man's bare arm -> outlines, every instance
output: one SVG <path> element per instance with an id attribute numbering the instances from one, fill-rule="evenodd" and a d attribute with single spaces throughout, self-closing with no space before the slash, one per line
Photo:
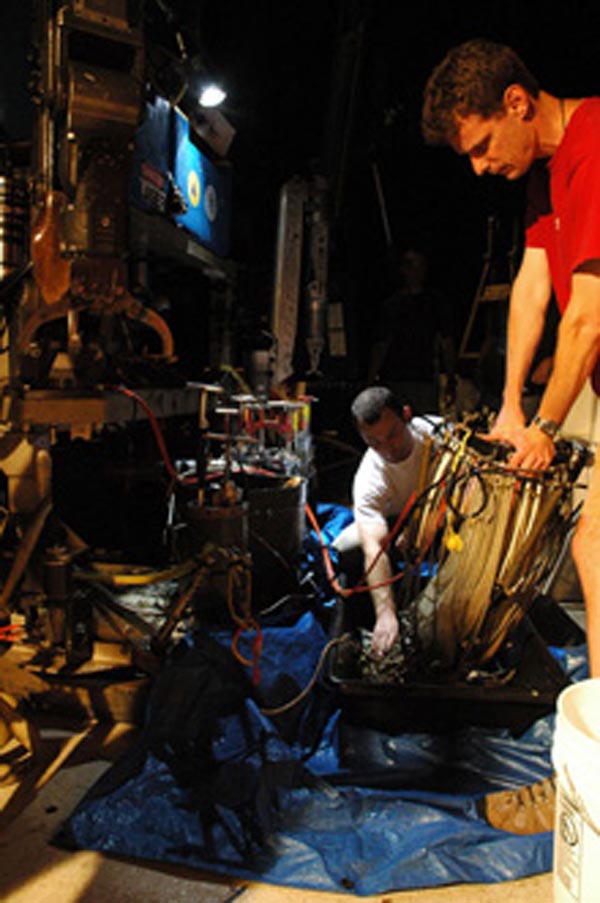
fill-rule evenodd
<path id="1" fill-rule="evenodd" d="M 540 418 L 561 424 L 591 373 L 600 353 L 600 261 L 591 261 L 573 274 L 571 299 L 560 324 L 552 374 L 545 391 L 538 411 Z M 538 427 L 533 426 L 524 431 L 522 439 L 516 446 L 516 452 L 509 462 L 515 466 L 530 468 L 545 468 L 551 463 L 554 453 L 554 444 Z"/>
<path id="2" fill-rule="evenodd" d="M 512 287 L 508 323 L 506 374 L 502 407 L 492 431 L 493 437 L 511 440 L 514 432 L 523 428 L 525 423 L 521 402 L 523 387 L 544 328 L 546 312 L 551 296 L 551 279 L 546 253 L 541 248 L 527 248 Z"/>
<path id="3" fill-rule="evenodd" d="M 372 647 L 375 654 L 382 655 L 391 649 L 398 636 L 398 623 L 392 587 L 388 582 L 392 576 L 391 564 L 386 552 L 379 554 L 388 532 L 385 524 L 376 522 L 367 524 L 358 522 L 358 530 L 365 561 L 365 568 L 368 572 L 367 582 L 372 589 L 370 593 L 375 613 L 375 622 L 373 634 Z M 369 569 L 375 560 L 375 564 L 369 572 Z"/>

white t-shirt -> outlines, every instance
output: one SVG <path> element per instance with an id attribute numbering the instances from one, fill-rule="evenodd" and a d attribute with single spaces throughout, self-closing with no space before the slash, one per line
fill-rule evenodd
<path id="1" fill-rule="evenodd" d="M 380 522 L 386 524 L 389 518 L 400 513 L 418 484 L 425 436 L 432 434 L 435 424 L 421 418 L 413 418 L 408 427 L 413 435 L 414 443 L 410 456 L 399 463 L 387 463 L 377 452 L 370 448 L 365 452 L 354 478 L 352 491 L 354 516 L 356 523 Z"/>

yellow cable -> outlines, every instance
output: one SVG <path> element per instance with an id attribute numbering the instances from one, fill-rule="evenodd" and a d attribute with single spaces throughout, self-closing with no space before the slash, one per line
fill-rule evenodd
<path id="1" fill-rule="evenodd" d="M 111 573 L 102 570 L 94 571 L 86 571 L 76 570 L 75 574 L 78 579 L 103 583 L 114 587 L 143 586 L 180 578 L 188 573 L 198 565 L 194 558 L 162 570 L 155 570 L 138 573 L 131 572 Z"/>
<path id="2" fill-rule="evenodd" d="M 463 541 L 460 536 L 454 529 L 454 513 L 449 509 L 446 530 L 444 536 L 444 544 L 448 551 L 453 552 L 462 552 L 464 545 Z M 467 429 L 464 434 L 459 445 L 459 448 L 455 454 L 450 469 L 453 474 L 457 471 L 459 463 L 465 453 L 468 440 L 472 434 L 472 430 Z"/>

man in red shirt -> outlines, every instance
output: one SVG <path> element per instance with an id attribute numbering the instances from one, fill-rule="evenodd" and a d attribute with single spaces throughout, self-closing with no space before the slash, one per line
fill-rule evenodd
<path id="1" fill-rule="evenodd" d="M 555 449 L 553 440 L 588 377 L 598 389 L 600 382 L 593 377 L 600 353 L 600 98 L 557 98 L 544 90 L 512 49 L 479 38 L 452 49 L 431 75 L 425 88 L 422 125 L 425 139 L 429 144 L 447 144 L 470 161 L 475 174 L 499 175 L 512 181 L 530 172 L 525 251 L 511 293 L 508 327 L 507 362 L 502 406 L 492 434 L 511 442 L 516 450 L 509 462 L 516 467 L 545 470 L 552 461 Z M 598 455 L 572 545 L 586 604 L 587 634 L 591 676 L 600 676 L 600 459 Z M 522 389 L 543 329 L 545 314 L 553 290 L 562 313 L 552 373 L 535 416 L 527 425 L 521 405 Z"/>
<path id="2" fill-rule="evenodd" d="M 425 92 L 422 129 L 428 143 L 446 143 L 469 160 L 476 174 L 501 175 L 513 181 L 531 170 L 525 252 L 512 289 L 508 325 L 507 362 L 503 403 L 494 427 L 495 436 L 510 440 L 515 449 L 511 465 L 535 469 L 547 468 L 554 456 L 553 439 L 588 377 L 592 376 L 600 353 L 600 98 L 563 99 L 544 92 L 511 48 L 476 39 L 451 50 L 430 77 Z M 585 595 L 591 674 L 600 677 L 600 459 L 596 462 L 572 548 Z M 562 313 L 553 370 L 535 418 L 527 426 L 521 404 L 522 388 L 541 335 L 553 287 Z"/>

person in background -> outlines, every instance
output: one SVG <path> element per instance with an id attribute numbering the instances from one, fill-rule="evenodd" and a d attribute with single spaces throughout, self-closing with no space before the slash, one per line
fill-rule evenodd
<path id="1" fill-rule="evenodd" d="M 540 88 L 539 83 L 512 48 L 477 38 L 452 49 L 431 74 L 424 91 L 422 127 L 425 140 L 431 144 L 447 144 L 470 163 L 476 175 L 498 175 L 512 182 L 528 173 L 525 252 L 512 287 L 509 311 L 506 371 L 502 403 L 492 435 L 510 442 L 515 450 L 508 464 L 524 469 L 547 469 L 555 454 L 554 440 L 562 423 L 589 377 L 597 390 L 600 386 L 597 367 L 600 351 L 600 98 L 557 97 Z M 582 586 L 586 608 L 587 634 L 591 676 L 600 676 L 600 456 L 597 456 L 573 541 L 573 555 Z M 550 783 L 510 794 L 499 794 L 489 802 L 488 811 L 522 834 L 553 827 L 554 786 Z M 522 408 L 523 387 L 543 332 L 546 313 L 553 291 L 561 314 L 551 373 L 534 416 L 528 423 Z"/>
<path id="2" fill-rule="evenodd" d="M 410 409 L 386 386 L 372 386 L 358 393 L 351 406 L 354 423 L 361 437 L 368 447 L 362 458 L 354 478 L 352 492 L 354 522 L 343 530 L 333 544 L 339 555 L 341 569 L 345 570 L 350 557 L 362 550 L 361 568 L 349 567 L 356 574 L 366 571 L 375 616 L 371 650 L 377 656 L 384 656 L 398 640 L 399 626 L 393 588 L 388 582 L 394 573 L 389 551 L 382 552 L 390 527 L 404 508 L 418 484 L 425 437 L 433 431 L 434 423 L 423 418 L 412 418 Z"/>
<path id="3" fill-rule="evenodd" d="M 375 329 L 367 373 L 367 382 L 388 386 L 397 396 L 410 398 L 413 409 L 420 414 L 436 412 L 449 403 L 454 389 L 455 369 L 455 346 L 453 334 L 452 310 L 444 297 L 430 285 L 427 276 L 427 257 L 422 251 L 409 247 L 401 255 L 395 266 L 395 289 L 384 301 Z"/>

